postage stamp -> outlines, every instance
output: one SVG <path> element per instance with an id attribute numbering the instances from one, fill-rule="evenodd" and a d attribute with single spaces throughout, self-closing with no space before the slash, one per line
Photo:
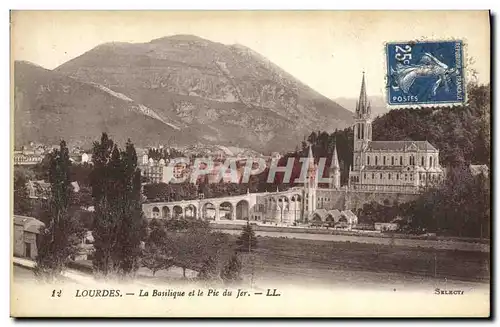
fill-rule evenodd
<path id="1" fill-rule="evenodd" d="M 463 43 L 460 39 L 455 41 L 428 41 L 418 42 L 414 41 L 408 42 L 386 43 L 386 56 L 388 83 L 387 105 L 395 105 L 404 106 L 419 105 L 462 104 L 465 100 L 465 93 L 463 61 Z"/>

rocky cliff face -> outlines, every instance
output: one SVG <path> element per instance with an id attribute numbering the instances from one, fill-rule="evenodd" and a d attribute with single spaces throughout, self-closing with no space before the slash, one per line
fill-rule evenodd
<path id="1" fill-rule="evenodd" d="M 145 134 L 127 134 L 135 143 L 145 145 L 152 140 L 163 143 L 167 142 L 186 143 L 197 141 L 208 143 L 252 148 L 261 151 L 292 150 L 310 130 L 325 130 L 332 131 L 336 128 L 342 128 L 352 123 L 352 113 L 303 84 L 263 57 L 250 49 L 239 45 L 224 45 L 192 36 L 181 36 L 163 38 L 140 44 L 110 43 L 101 45 L 55 69 L 51 74 L 59 76 L 53 83 L 57 84 L 67 80 L 80 87 L 91 88 L 92 92 L 106 98 L 101 102 L 94 97 L 94 107 L 89 113 L 89 119 L 94 121 L 105 112 L 109 112 L 109 101 L 118 103 L 155 124 L 159 128 L 144 130 Z M 58 90 L 55 95 L 53 90 L 33 89 L 15 84 L 23 96 L 36 101 L 38 92 L 51 94 L 54 101 L 50 104 L 58 107 L 58 97 L 64 95 L 64 90 Z M 134 120 L 130 122 L 119 115 L 114 118 L 125 126 L 142 123 Z M 122 131 L 112 127 L 110 132 L 122 138 Z M 98 137 L 98 135 L 86 135 L 85 137 Z"/>

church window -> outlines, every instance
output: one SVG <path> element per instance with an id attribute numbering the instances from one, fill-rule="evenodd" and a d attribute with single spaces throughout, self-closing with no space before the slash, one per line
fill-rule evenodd
<path id="1" fill-rule="evenodd" d="M 413 181 L 413 174 L 410 174 L 410 181 Z"/>
<path id="2" fill-rule="evenodd" d="M 389 172 L 388 177 L 389 181 L 391 178 L 391 174 Z"/>
<path id="3" fill-rule="evenodd" d="M 396 176 L 396 180 L 399 180 L 399 173 L 397 173 Z"/>
<path id="4" fill-rule="evenodd" d="M 422 157 L 421 160 L 421 166 L 424 166 L 424 157 Z"/>
<path id="5" fill-rule="evenodd" d="M 384 178 L 383 177 L 381 172 L 380 175 L 380 179 Z"/>
<path id="6" fill-rule="evenodd" d="M 375 165 L 378 165 L 378 156 L 375 156 Z"/>
<path id="7" fill-rule="evenodd" d="M 364 173 L 364 179 L 366 179 L 366 173 Z"/>
<path id="8" fill-rule="evenodd" d="M 386 156 L 383 156 L 383 165 L 386 165 Z"/>
<path id="9" fill-rule="evenodd" d="M 408 177 L 406 173 L 405 174 L 405 181 L 409 180 L 408 179 Z"/>
<path id="10" fill-rule="evenodd" d="M 400 156 L 400 164 L 402 167 L 403 163 L 403 156 Z"/>
<path id="11" fill-rule="evenodd" d="M 391 165 L 394 165 L 394 156 L 392 156 L 391 159 Z"/>
<path id="12" fill-rule="evenodd" d="M 364 138 L 365 125 L 363 123 L 361 126 L 361 139 L 365 139 Z"/>
<path id="13" fill-rule="evenodd" d="M 372 177 L 370 178 L 375 179 L 374 173 L 372 173 Z"/>
<path id="14" fill-rule="evenodd" d="M 429 166 L 432 167 L 433 167 L 432 157 L 429 157 Z"/>
<path id="15" fill-rule="evenodd" d="M 367 156 L 367 165 L 370 165 L 370 156 Z"/>

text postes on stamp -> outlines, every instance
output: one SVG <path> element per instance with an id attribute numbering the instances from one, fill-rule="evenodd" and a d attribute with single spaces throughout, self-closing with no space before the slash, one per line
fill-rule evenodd
<path id="1" fill-rule="evenodd" d="M 387 105 L 396 106 L 462 104 L 465 100 L 465 93 L 463 59 L 463 41 L 458 40 L 454 41 L 433 41 L 415 42 L 417 41 L 386 43 L 386 57 L 388 82 Z"/>

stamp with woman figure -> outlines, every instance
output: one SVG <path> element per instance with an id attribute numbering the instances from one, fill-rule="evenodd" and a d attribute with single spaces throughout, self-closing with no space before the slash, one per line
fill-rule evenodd
<path id="1" fill-rule="evenodd" d="M 464 104 L 465 98 L 463 55 L 463 43 L 460 39 L 455 41 L 442 41 L 408 42 L 386 43 L 386 55 L 388 84 L 387 105 L 408 106 L 419 105 Z"/>

